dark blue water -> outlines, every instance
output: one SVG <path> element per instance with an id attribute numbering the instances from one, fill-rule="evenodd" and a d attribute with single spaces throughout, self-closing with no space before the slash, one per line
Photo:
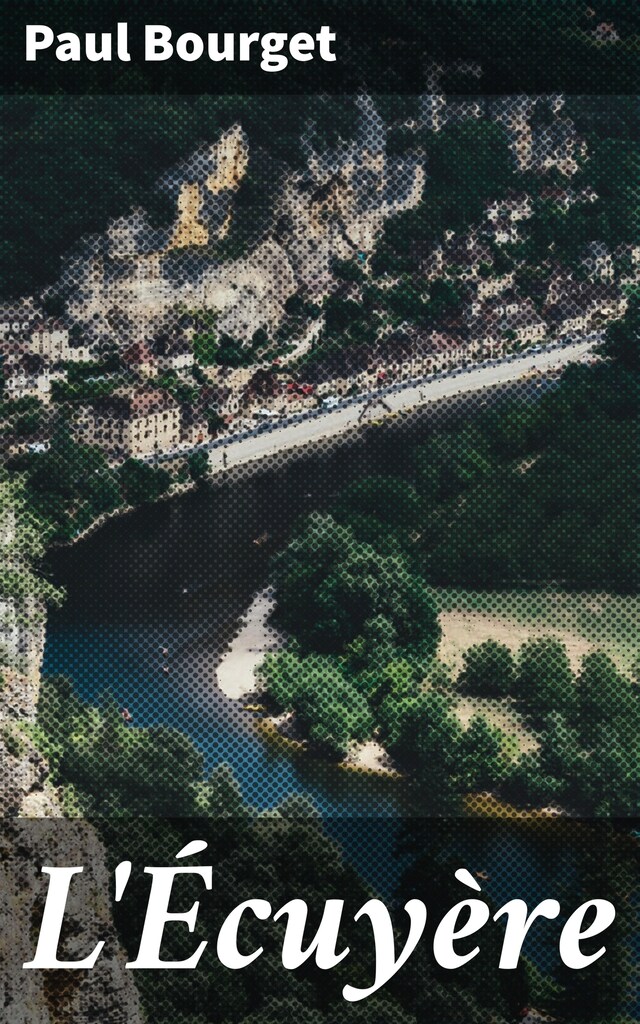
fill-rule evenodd
<path id="1" fill-rule="evenodd" d="M 69 675 L 81 697 L 95 704 L 108 693 L 132 712 L 136 726 L 166 724 L 187 733 L 203 753 L 208 771 L 221 763 L 231 766 L 247 804 L 262 810 L 301 796 L 323 815 L 328 829 L 343 848 L 345 855 L 379 894 L 392 893 L 415 851 L 399 856 L 395 850 L 405 828 L 420 832 L 422 846 L 436 843 L 440 861 L 480 872 L 484 890 L 497 905 L 516 897 L 525 898 L 530 906 L 549 896 L 561 897 L 575 888 L 586 841 L 577 833 L 549 839 L 501 822 L 493 826 L 466 821 L 454 822 L 444 841 L 439 823 L 402 823 L 409 804 L 403 783 L 342 771 L 331 764 L 272 745 L 258 730 L 255 718 L 220 693 L 215 686 L 215 665 L 255 592 L 267 580 L 269 554 L 282 543 L 297 516 L 331 501 L 333 494 L 356 472 L 379 466 L 379 453 L 365 447 L 358 460 L 334 458 L 328 471 L 322 461 L 301 462 L 278 473 L 157 505 L 111 523 L 73 548 L 52 552 L 47 563 L 48 574 L 68 591 L 64 605 L 49 616 L 43 671 Z M 526 950 L 543 970 L 558 962 L 553 924 Z M 253 543 L 266 529 L 270 538 L 265 546 Z M 403 451 L 394 454 L 394 469 L 402 468 Z"/>
<path id="2" fill-rule="evenodd" d="M 221 652 L 233 635 L 255 589 L 265 584 L 269 555 L 298 514 L 332 496 L 322 475 L 298 465 L 279 475 L 254 479 L 226 489 L 198 493 L 151 507 L 111 523 L 75 547 L 52 553 L 47 570 L 67 590 L 63 607 L 49 615 L 43 672 L 69 676 L 82 698 L 96 704 L 107 692 L 131 711 L 136 726 L 164 724 L 187 733 L 205 756 L 207 772 L 221 763 L 231 766 L 248 804 L 261 810 L 273 807 L 288 797 L 306 795 L 324 816 L 397 815 L 399 785 L 392 780 L 348 773 L 320 760 L 276 747 L 262 734 L 253 715 L 222 695 L 215 685 L 215 667 Z M 255 545 L 253 541 L 267 529 L 269 544 Z M 333 477 L 333 488 L 339 485 L 341 473 Z"/>

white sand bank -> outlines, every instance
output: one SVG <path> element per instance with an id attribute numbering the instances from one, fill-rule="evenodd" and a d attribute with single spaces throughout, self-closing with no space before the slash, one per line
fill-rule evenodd
<path id="1" fill-rule="evenodd" d="M 216 671 L 216 676 L 218 687 L 226 697 L 240 700 L 256 692 L 257 686 L 255 671 L 262 661 L 266 653 L 278 649 L 281 644 L 280 635 L 267 624 L 275 604 L 270 588 L 266 588 L 256 594 L 243 619 L 243 625 L 231 644 L 223 654 Z"/>
<path id="2" fill-rule="evenodd" d="M 354 746 L 345 757 L 343 764 L 349 767 L 363 769 L 367 771 L 393 775 L 397 773 L 386 750 L 378 741 L 372 739 L 363 743 Z"/>

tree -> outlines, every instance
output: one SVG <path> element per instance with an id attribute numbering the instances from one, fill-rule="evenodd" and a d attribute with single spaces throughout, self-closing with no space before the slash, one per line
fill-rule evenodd
<path id="1" fill-rule="evenodd" d="M 515 686 L 515 694 L 527 714 L 538 723 L 554 710 L 566 715 L 570 714 L 575 705 L 577 693 L 573 675 L 565 647 L 561 642 L 551 637 L 528 641 L 521 647 L 518 658 Z"/>
<path id="2" fill-rule="evenodd" d="M 637 294 L 629 298 L 628 308 L 624 318 L 609 325 L 606 332 L 606 337 L 603 349 L 606 355 L 613 359 L 626 369 L 636 374 L 640 372 L 640 298 Z"/>
<path id="3" fill-rule="evenodd" d="M 63 419 L 56 427 L 48 451 L 24 456 L 16 467 L 26 472 L 26 495 L 31 506 L 43 520 L 52 526 L 56 539 L 69 539 L 101 513 L 111 511 L 122 503 L 122 494 L 118 477 L 110 467 L 104 454 L 99 448 L 78 443 L 72 435 L 68 423 Z"/>
<path id="4" fill-rule="evenodd" d="M 303 529 L 275 559 L 273 565 L 278 601 L 277 615 L 283 626 L 297 637 L 306 648 L 327 653 L 338 653 L 364 633 L 378 616 L 388 619 L 396 632 L 398 648 L 409 648 L 424 658 L 434 655 L 440 633 L 435 605 L 424 579 L 413 572 L 406 559 L 399 555 L 381 555 L 371 545 L 359 543 L 351 529 L 341 525 L 330 515 L 314 515 L 308 519 Z"/>
<path id="5" fill-rule="evenodd" d="M 256 671 L 257 676 L 263 681 L 266 688 L 276 704 L 285 709 L 292 710 L 297 696 L 303 690 L 305 683 L 306 667 L 304 661 L 296 651 L 289 649 L 285 649 L 276 653 L 267 653 L 263 661 L 258 667 Z"/>
<path id="6" fill-rule="evenodd" d="M 467 229 L 482 218 L 487 202 L 503 194 L 513 183 L 513 164 L 505 131 L 486 120 L 470 120 L 458 125 L 448 125 L 440 132 L 425 135 L 426 158 L 429 170 L 429 182 L 422 201 L 418 207 L 389 220 L 386 225 L 381 245 L 382 261 L 375 260 L 380 270 L 387 266 L 393 271 L 413 269 L 426 244 L 441 239 L 445 231 Z"/>
<path id="7" fill-rule="evenodd" d="M 171 482 L 170 474 L 166 470 L 150 466 L 130 457 L 119 469 L 118 474 L 128 503 L 135 506 L 156 500 L 169 489 Z"/>
<path id="8" fill-rule="evenodd" d="M 333 755 L 344 755 L 351 741 L 361 741 L 367 739 L 373 731 L 373 718 L 365 696 L 358 690 L 352 679 L 343 673 L 332 658 L 313 654 L 303 657 L 292 651 L 285 651 L 266 656 L 259 672 L 271 697 L 283 710 L 295 712 L 297 721 L 310 740 Z"/>
<path id="9" fill-rule="evenodd" d="M 208 470 L 209 463 L 207 453 L 203 451 L 195 451 L 189 457 L 188 462 L 190 478 L 194 481 L 201 481 L 206 477 Z"/>
<path id="10" fill-rule="evenodd" d="M 225 426 L 225 419 L 216 409 L 208 409 L 205 414 L 208 428 L 210 434 L 214 435 Z"/>
<path id="11" fill-rule="evenodd" d="M 512 693 L 515 679 L 515 661 L 508 647 L 494 640 L 489 640 L 481 644 L 468 648 L 463 657 L 464 666 L 458 678 L 458 685 L 468 694 L 479 697 L 504 697 Z"/>
<path id="12" fill-rule="evenodd" d="M 463 304 L 460 294 L 453 281 L 442 279 L 436 279 L 431 286 L 429 301 L 425 312 L 430 321 L 436 323 L 446 316 L 458 312 Z"/>
<path id="13" fill-rule="evenodd" d="M 241 788 L 230 767 L 226 764 L 220 764 L 212 772 L 209 778 L 197 787 L 197 798 L 198 815 L 214 819 L 232 819 L 237 823 L 247 811 L 243 801 Z"/>
<path id="14" fill-rule="evenodd" d="M 633 687 L 628 679 L 620 673 L 612 660 L 603 652 L 594 652 L 584 657 L 577 681 L 577 722 L 582 742 L 588 750 L 598 746 L 602 730 L 605 725 L 614 725 L 623 734 L 635 735 L 640 725 L 640 703 Z"/>
<path id="15" fill-rule="evenodd" d="M 476 714 L 461 738 L 459 748 L 459 762 L 457 769 L 459 784 L 464 790 L 470 792 L 496 790 L 502 781 L 508 766 L 508 761 L 505 751 L 505 736 L 500 730 L 494 727 L 482 716 Z"/>
<path id="16" fill-rule="evenodd" d="M 338 521 L 352 528 L 358 540 L 366 541 L 377 546 L 390 547 L 393 538 L 397 537 L 401 544 L 406 545 L 412 531 L 419 530 L 421 525 L 423 509 L 419 494 L 413 485 L 399 477 L 377 475 L 364 477 L 353 482 L 342 491 L 332 513 Z"/>
<path id="17" fill-rule="evenodd" d="M 456 783 L 456 776 L 460 767 L 459 759 L 462 729 L 452 711 L 452 700 L 434 690 L 413 697 L 400 699 L 390 696 L 382 704 L 379 716 L 386 744 L 395 761 L 409 772 L 418 784 L 421 803 L 426 808 L 439 814 L 456 809 L 459 800 Z"/>
<path id="18" fill-rule="evenodd" d="M 249 351 L 245 350 L 241 342 L 227 335 L 221 335 L 217 351 L 215 357 L 215 362 L 219 365 L 223 365 L 234 367 L 248 366 L 252 362 L 252 357 Z"/>

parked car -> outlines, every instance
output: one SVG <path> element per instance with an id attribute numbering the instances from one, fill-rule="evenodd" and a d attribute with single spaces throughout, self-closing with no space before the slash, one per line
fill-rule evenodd
<path id="1" fill-rule="evenodd" d="M 292 397 L 294 396 L 309 397 L 315 393 L 315 385 L 310 383 L 303 383 L 295 381 L 288 381 L 286 387 L 287 394 Z"/>

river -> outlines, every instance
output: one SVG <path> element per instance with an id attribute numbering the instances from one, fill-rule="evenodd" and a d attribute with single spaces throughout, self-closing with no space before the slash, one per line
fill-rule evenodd
<path id="1" fill-rule="evenodd" d="M 214 668 L 256 590 L 267 581 L 270 554 L 284 542 L 295 519 L 313 509 L 326 507 L 346 483 L 367 472 L 409 474 L 410 449 L 404 429 L 369 430 L 362 440 L 321 455 L 311 454 L 259 473 L 159 503 L 112 521 L 74 546 L 49 552 L 45 566 L 47 574 L 67 591 L 64 604 L 49 614 L 43 672 L 69 675 L 81 697 L 93 703 L 108 691 L 133 713 L 135 725 L 165 724 L 186 732 L 203 753 L 208 771 L 222 762 L 231 766 L 247 804 L 264 811 L 291 797 L 307 797 L 322 814 L 331 833 L 341 844 L 347 857 L 379 893 L 392 892 L 406 862 L 394 852 L 402 818 L 410 809 L 402 781 L 345 771 L 310 756 L 275 746 L 261 734 L 254 717 L 218 691 Z M 542 833 L 503 822 L 485 823 L 459 819 L 443 837 L 440 825 L 427 823 L 426 845 L 437 841 L 451 865 L 473 866 L 487 882 L 482 885 L 495 900 L 523 897 L 536 901 L 563 889 L 592 840 L 586 833 Z M 552 966 L 554 946 L 545 944 L 532 954 L 541 966 Z M 430 427 L 426 417 L 411 429 L 413 436 Z M 253 543 L 266 532 L 266 544 Z"/>
<path id="2" fill-rule="evenodd" d="M 256 589 L 266 583 L 270 554 L 283 542 L 294 520 L 309 510 L 326 506 L 345 483 L 365 471 L 402 471 L 408 455 L 403 433 L 372 430 L 356 445 L 344 446 L 325 456 L 309 456 L 289 462 L 277 469 L 180 497 L 108 522 L 102 529 L 72 547 L 50 552 L 45 570 L 67 593 L 63 606 L 49 615 L 43 672 L 70 676 L 82 697 L 93 702 L 107 691 L 132 712 L 136 725 L 167 724 L 186 732 L 205 755 L 207 770 L 223 762 L 231 765 L 248 804 L 260 809 L 271 807 L 292 795 L 306 794 L 325 816 L 398 815 L 401 786 L 392 780 L 343 771 L 318 759 L 277 748 L 260 733 L 253 716 L 222 695 L 215 683 L 215 666 Z M 254 543 L 266 533 L 266 544 Z"/>

